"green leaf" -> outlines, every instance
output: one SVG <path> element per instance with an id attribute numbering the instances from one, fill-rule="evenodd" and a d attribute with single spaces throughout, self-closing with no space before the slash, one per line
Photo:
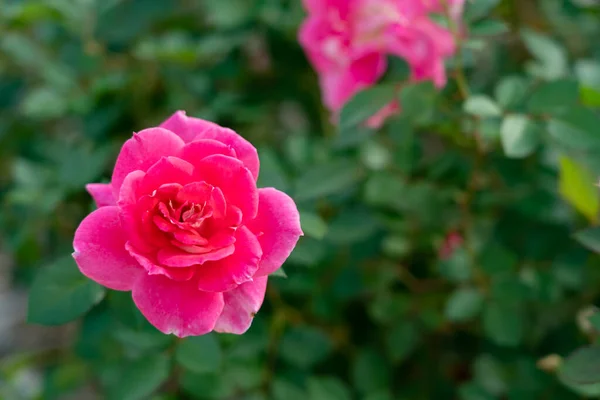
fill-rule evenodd
<path id="1" fill-rule="evenodd" d="M 475 374 L 474 380 L 489 393 L 493 394 L 496 396 L 500 396 L 506 392 L 507 388 L 506 378 L 505 377 L 499 362 L 489 354 L 481 354 L 475 361 L 473 366 L 474 376 Z"/>
<path id="2" fill-rule="evenodd" d="M 170 370 L 170 365 L 168 357 L 164 355 L 155 355 L 141 358 L 122 367 L 116 381 L 112 383 L 108 389 L 108 400 L 141 400 L 146 398 L 162 385 L 168 379 Z"/>
<path id="3" fill-rule="evenodd" d="M 68 107 L 64 94 L 58 92 L 53 88 L 43 87 L 30 91 L 23 100 L 22 106 L 22 111 L 25 116 L 36 119 L 48 119 L 57 117 L 62 115 L 67 111 Z"/>
<path id="4" fill-rule="evenodd" d="M 463 247 L 458 247 L 448 259 L 440 260 L 438 264 L 439 273 L 444 277 L 453 282 L 459 283 L 468 281 L 472 275 L 472 264 L 465 248 Z"/>
<path id="5" fill-rule="evenodd" d="M 470 26 L 469 32 L 471 36 L 487 36 L 500 35 L 509 32 L 509 27 L 507 23 L 501 20 L 483 19 L 483 20 L 476 22 Z"/>
<path id="6" fill-rule="evenodd" d="M 315 400 L 350 400 L 352 399 L 350 391 L 342 381 L 334 377 L 310 377 L 307 384 L 308 390 L 308 399 Z"/>
<path id="7" fill-rule="evenodd" d="M 345 159 L 340 159 L 324 164 L 318 165 L 311 168 L 307 168 L 301 176 L 295 181 L 295 194 L 294 198 L 297 202 L 312 200 L 346 191 L 358 181 L 359 175 L 359 171 L 355 162 Z"/>
<path id="8" fill-rule="evenodd" d="M 221 347 L 214 333 L 201 336 L 189 337 L 180 342 L 177 348 L 175 355 L 177 362 L 185 368 L 195 373 L 202 373 L 211 372 L 219 370 L 221 363 Z"/>
<path id="9" fill-rule="evenodd" d="M 572 107 L 561 113 L 561 115 L 553 117 L 548 123 L 548 130 L 551 136 L 564 146 L 571 149 L 591 151 L 600 149 L 600 130 L 597 129 L 600 125 L 600 117 L 590 110 L 585 108 L 576 106 Z"/>
<path id="10" fill-rule="evenodd" d="M 343 130 L 339 135 L 336 135 L 332 142 L 332 147 L 335 149 L 345 149 L 355 147 L 365 142 L 375 135 L 376 131 L 370 128 L 363 126 L 355 126 Z M 262 166 L 262 160 L 261 163 Z"/>
<path id="11" fill-rule="evenodd" d="M 389 103 L 395 99 L 397 90 L 395 85 L 377 85 L 361 91 L 360 91 L 349 101 L 345 105 L 341 111 L 339 126 L 341 131 L 350 128 L 359 124 L 375 114 Z"/>
<path id="12" fill-rule="evenodd" d="M 524 317 L 522 313 L 523 309 L 516 305 L 499 303 L 494 301 L 486 305 L 483 316 L 483 325 L 486 336 L 500 346 L 513 347 L 519 345 L 523 338 L 524 330 Z"/>
<path id="13" fill-rule="evenodd" d="M 376 392 L 380 389 L 388 388 L 390 384 L 390 379 L 389 372 L 384 358 L 372 349 L 362 348 L 356 356 L 352 368 L 352 374 L 355 386 L 362 393 L 369 393 Z"/>
<path id="14" fill-rule="evenodd" d="M 559 378 L 564 382 L 571 385 L 594 384 L 600 383 L 600 346 L 587 346 L 579 349 L 575 351 L 566 358 L 559 369 Z"/>
<path id="15" fill-rule="evenodd" d="M 600 332 L 600 313 L 597 309 L 596 312 L 589 317 L 588 320 L 592 325 L 594 329 L 598 332 Z"/>
<path id="16" fill-rule="evenodd" d="M 288 277 L 283 268 L 280 268 L 268 275 L 270 276 L 283 278 L 287 278 Z"/>
<path id="17" fill-rule="evenodd" d="M 350 207 L 338 214 L 330 223 L 328 232 L 326 238 L 328 242 L 336 244 L 347 244 L 359 242 L 367 239 L 374 234 L 379 228 L 379 222 L 368 208 L 358 207 Z"/>
<path id="18" fill-rule="evenodd" d="M 260 164 L 260 174 L 258 178 L 258 187 L 274 187 L 285 192 L 289 189 L 289 184 L 285 172 L 277 155 L 271 148 L 259 148 Z"/>
<path id="19" fill-rule="evenodd" d="M 304 211 L 300 211 L 301 226 L 303 231 L 306 236 L 312 237 L 316 239 L 322 239 L 327 232 L 328 228 L 326 222 L 317 214 L 312 212 Z"/>
<path id="20" fill-rule="evenodd" d="M 386 343 L 388 352 L 387 353 L 392 361 L 396 363 L 399 363 L 405 360 L 415 349 L 419 341 L 419 332 L 413 323 L 405 321 L 401 321 L 394 326 L 389 332 L 386 339 Z"/>
<path id="21" fill-rule="evenodd" d="M 88 311 L 96 304 L 101 301 L 105 294 L 105 289 L 101 286 L 82 275 L 72 257 L 68 256 L 58 260 L 50 266 L 44 268 L 39 272 L 30 289 L 27 322 L 48 325 L 60 325 L 75 319 Z"/>
<path id="22" fill-rule="evenodd" d="M 299 387 L 285 380 L 279 379 L 275 379 L 272 385 L 272 400 L 305 400 L 307 399 L 306 395 L 303 390 Z"/>
<path id="23" fill-rule="evenodd" d="M 447 301 L 445 309 L 445 315 L 448 320 L 458 322 L 467 321 L 475 317 L 481 310 L 483 303 L 483 298 L 479 290 L 475 288 L 466 287 L 458 289 L 451 294 Z"/>
<path id="24" fill-rule="evenodd" d="M 584 246 L 589 249 L 595 252 L 600 253 L 600 227 L 593 227 L 578 232 L 574 234 L 574 238 Z"/>
<path id="25" fill-rule="evenodd" d="M 466 11 L 465 12 L 465 19 L 472 20 L 480 18 L 485 16 L 490 13 L 492 9 L 496 7 L 500 2 L 500 0 L 479 0 L 475 1 L 471 1 L 465 2 Z"/>
<path id="26" fill-rule="evenodd" d="M 547 114 L 551 114 L 558 113 L 564 110 L 568 107 L 577 103 L 579 96 L 579 89 L 577 81 L 569 79 L 562 79 L 545 83 L 536 88 L 527 102 L 528 111 L 532 113 Z"/>
<path id="27" fill-rule="evenodd" d="M 501 141 L 506 156 L 512 158 L 522 158 L 528 156 L 535 150 L 538 145 L 540 140 L 539 133 L 534 124 L 524 115 L 507 115 L 504 119 L 501 128 Z"/>
<path id="28" fill-rule="evenodd" d="M 523 101 L 526 95 L 528 83 L 526 79 L 518 76 L 507 76 L 500 80 L 495 89 L 495 98 L 499 105 L 506 108 L 517 106 Z"/>
<path id="29" fill-rule="evenodd" d="M 529 69 L 532 74 L 548 80 L 556 79 L 565 75 L 568 70 L 568 61 L 565 49 L 552 39 L 528 29 L 525 29 L 520 33 L 525 45 L 529 51 L 538 61 L 536 64 L 531 65 Z"/>
<path id="30" fill-rule="evenodd" d="M 502 111 L 498 105 L 489 97 L 485 95 L 473 95 L 467 99 L 463 106 L 464 111 L 472 115 L 480 117 L 496 117 L 501 115 Z"/>
<path id="31" fill-rule="evenodd" d="M 422 82 L 406 85 L 402 89 L 400 93 L 400 101 L 402 105 L 402 117 L 406 118 L 415 125 L 424 125 L 430 122 L 434 116 L 435 106 L 435 100 L 438 94 L 437 90 L 431 81 Z"/>
<path id="32" fill-rule="evenodd" d="M 561 157 L 560 164 L 559 190 L 561 195 L 577 210 L 585 216 L 593 223 L 597 220 L 600 207 L 599 189 L 594 184 L 596 179 L 586 168 L 575 161 L 567 157 Z"/>
<path id="33" fill-rule="evenodd" d="M 326 358 L 332 349 L 332 344 L 329 337 L 324 334 L 319 330 L 309 327 L 298 327 L 292 329 L 284 335 L 281 344 L 281 355 L 289 363 L 302 368 L 308 368 Z"/>

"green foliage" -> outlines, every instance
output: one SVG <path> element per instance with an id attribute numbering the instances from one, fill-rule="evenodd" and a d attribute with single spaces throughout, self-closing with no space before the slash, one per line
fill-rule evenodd
<path id="1" fill-rule="evenodd" d="M 28 308 L 28 322 L 49 325 L 57 325 L 66 323 L 80 316 L 104 298 L 105 289 L 81 274 L 72 257 L 66 257 L 44 268 L 37 276 L 31 287 Z"/>
<path id="2" fill-rule="evenodd" d="M 301 0 L 85 0 L 8 0 L 0 6 L 0 227 L 2 290 L 29 291 L 27 322 L 46 325 L 69 323 L 65 340 L 56 341 L 50 331 L 24 331 L 21 323 L 1 334 L 0 398 L 13 400 L 85 398 L 89 390 L 106 399 L 258 400 L 527 399 L 565 400 L 599 396 L 600 292 L 600 231 L 598 225 L 600 156 L 600 11 L 594 2 L 569 0 L 527 1 L 467 0 L 456 56 L 446 61 L 448 84 L 439 90 L 430 81 L 410 82 L 407 63 L 390 56 L 381 82 L 356 94 L 335 117 L 325 111 L 316 75 L 297 42 L 298 27 L 305 15 Z M 94 206 L 83 185 L 92 182 L 109 182 L 117 151 L 132 132 L 160 123 L 178 108 L 236 130 L 258 147 L 261 164 L 258 186 L 282 189 L 298 202 L 304 236 L 277 277 L 270 279 L 264 304 L 246 335 L 217 334 L 181 339 L 161 334 L 138 312 L 129 293 L 106 290 L 82 276 L 71 258 L 73 231 Z M 365 121 L 392 101 L 402 109 L 379 129 L 365 127 Z M 18 312 L 10 292 L 2 294 L 3 316 Z"/>

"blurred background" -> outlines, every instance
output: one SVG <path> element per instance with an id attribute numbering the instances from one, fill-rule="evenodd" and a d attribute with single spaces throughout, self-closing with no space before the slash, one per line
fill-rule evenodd
<path id="1" fill-rule="evenodd" d="M 440 94 L 422 85 L 408 86 L 401 94 L 404 112 L 375 133 L 364 128 L 337 130 L 323 107 L 316 77 L 297 41 L 297 29 L 306 16 L 300 0 L 0 0 L 0 399 L 236 399 L 315 400 L 462 399 L 578 399 L 599 391 L 555 373 L 563 358 L 576 349 L 599 339 L 595 305 L 600 298 L 600 260 L 572 235 L 597 223 L 600 200 L 595 184 L 600 172 L 600 3 L 594 0 L 468 0 L 464 24 L 468 35 L 457 58 L 448 62 L 449 84 Z M 135 131 L 158 124 L 178 109 L 234 129 L 258 147 L 261 163 L 259 186 L 273 186 L 290 194 L 298 202 L 305 234 L 279 276 L 271 278 L 265 303 L 248 333 L 240 337 L 212 334 L 186 342 L 184 350 L 175 350 L 174 338 L 158 333 L 142 319 L 127 293 L 102 292 L 92 309 L 78 310 L 76 291 L 87 285 L 69 259 L 74 229 L 95 206 L 83 186 L 89 182 L 108 182 L 119 147 Z M 25 322 L 31 285 L 46 289 L 45 314 L 51 327 Z M 38 272 L 65 264 L 64 280 L 73 283 L 72 288 L 51 288 Z M 505 119 L 513 115 L 527 119 L 527 133 L 511 141 Z M 456 88 L 455 74 L 464 77 L 471 92 L 485 97 L 470 101 Z M 401 67 L 388 71 L 386 81 L 397 82 Z M 598 239 L 585 236 L 583 244 L 598 248 Z"/>

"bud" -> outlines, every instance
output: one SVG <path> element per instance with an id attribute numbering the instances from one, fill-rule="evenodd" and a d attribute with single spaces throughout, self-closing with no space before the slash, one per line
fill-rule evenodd
<path id="1" fill-rule="evenodd" d="M 537 367 L 543 371 L 551 373 L 556 371 L 560 366 L 562 362 L 562 357 L 556 354 L 551 354 L 547 356 L 538 360 L 537 363 Z"/>

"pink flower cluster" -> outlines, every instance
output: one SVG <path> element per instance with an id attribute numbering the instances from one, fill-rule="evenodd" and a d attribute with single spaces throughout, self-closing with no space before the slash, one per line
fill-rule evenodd
<path id="1" fill-rule="evenodd" d="M 458 19 L 462 12 L 464 0 L 303 0 L 309 15 L 300 30 L 299 39 L 318 74 L 325 105 L 336 115 L 346 102 L 361 90 L 375 84 L 386 71 L 386 55 L 392 55 L 404 59 L 411 66 L 411 79 L 415 81 L 432 80 L 437 87 L 443 87 L 446 82 L 444 60 L 455 52 L 455 44 L 451 32 L 433 22 L 430 17 L 430 13 L 443 13 L 446 5 L 449 9 L 449 14 L 454 19 Z M 399 105 L 394 103 L 387 106 L 367 121 L 368 125 L 378 128 L 389 115 L 399 111 Z"/>
<path id="2" fill-rule="evenodd" d="M 278 269 L 290 254 L 302 234 L 298 211 L 294 202 L 289 196 L 273 188 L 257 189 L 256 182 L 259 171 L 259 161 L 256 149 L 234 131 L 200 119 L 188 117 L 180 110 L 158 127 L 141 130 L 124 144 L 117 159 L 110 184 L 91 184 L 86 187 L 100 207 L 82 221 L 75 234 L 73 255 L 82 273 L 102 285 L 115 290 L 132 291 L 133 300 L 144 316 L 160 331 L 181 336 L 200 335 L 213 331 L 241 334 L 247 330 L 264 299 L 268 275 Z"/>

